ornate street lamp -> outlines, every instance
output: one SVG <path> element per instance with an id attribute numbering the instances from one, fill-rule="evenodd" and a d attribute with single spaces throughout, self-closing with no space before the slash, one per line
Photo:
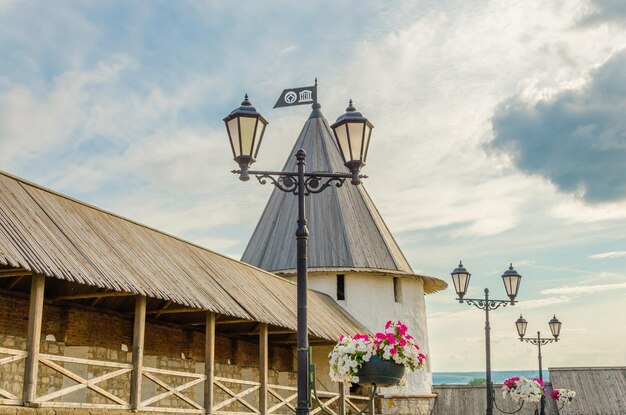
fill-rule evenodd
<path id="1" fill-rule="evenodd" d="M 558 336 L 559 338 L 562 323 L 557 319 L 555 315 L 554 315 L 552 319 L 548 322 L 551 332 L 555 339 L 555 341 L 558 341 Z"/>
<path id="2" fill-rule="evenodd" d="M 484 289 L 485 299 L 464 299 L 469 283 L 471 274 L 466 270 L 461 261 L 458 267 L 453 270 L 451 274 L 454 285 L 458 296 L 457 300 L 461 303 L 465 302 L 469 305 L 472 305 L 481 310 L 485 310 L 485 332 L 486 354 L 486 415 L 493 415 L 493 387 L 491 379 L 490 327 L 489 312 L 500 307 L 505 307 L 516 303 L 515 298 L 516 298 L 521 280 L 521 275 L 514 270 L 512 265 L 502 274 L 502 278 L 509 300 L 495 300 L 489 298 L 489 289 Z"/>
<path id="3" fill-rule="evenodd" d="M 359 175 L 360 169 L 365 165 L 373 126 L 361 113 L 357 111 L 350 99 L 346 112 L 339 117 L 334 124 L 331 125 L 345 164 L 349 168 L 352 173 L 352 184 L 357 185 L 361 183 Z"/>
<path id="4" fill-rule="evenodd" d="M 463 302 L 463 298 L 467 291 L 470 280 L 471 275 L 463 266 L 462 261 L 460 261 L 458 267 L 454 269 L 451 274 L 455 290 L 459 298 L 458 298 L 461 303 Z"/>
<path id="5" fill-rule="evenodd" d="M 296 235 L 297 247 L 297 354 L 298 366 L 296 415 L 304 415 L 310 412 L 309 353 L 307 313 L 307 273 L 308 259 L 307 248 L 309 235 L 305 213 L 305 197 L 321 192 L 333 184 L 337 187 L 341 187 L 346 179 L 351 179 L 351 184 L 358 185 L 365 176 L 359 175 L 360 169 L 365 165 L 371 133 L 372 124 L 354 109 L 351 101 L 346 113 L 340 116 L 332 127 L 346 165 L 352 173 L 305 172 L 306 154 L 302 148 L 295 155 L 297 162 L 297 172 L 265 171 L 248 171 L 249 167 L 256 159 L 267 122 L 254 108 L 246 96 L 240 107 L 224 118 L 235 160 L 241 168 L 232 172 L 240 175 L 240 180 L 247 181 L 253 174 L 262 185 L 269 181 L 282 192 L 292 193 L 298 197 L 298 215 Z M 316 101 L 312 107 L 317 110 L 321 107 Z"/>
<path id="6" fill-rule="evenodd" d="M 518 293 L 519 287 L 521 280 L 521 276 L 513 268 L 512 264 L 510 264 L 510 267 L 503 273 L 502 277 L 506 292 L 510 299 L 512 305 L 514 305 L 514 300 Z"/>
<path id="7" fill-rule="evenodd" d="M 553 342 L 558 342 L 558 336 L 559 336 L 562 323 L 554 316 L 548 323 L 552 334 L 554 338 L 542 338 L 540 331 L 537 331 L 537 337 L 531 338 L 524 338 L 526 331 L 527 322 L 521 314 L 520 317 L 516 322 L 517 331 L 521 341 L 525 341 L 538 347 L 539 377 L 539 379 L 543 382 L 541 347 Z M 540 415 L 545 415 L 545 396 L 542 396 L 540 403 Z"/>
<path id="8" fill-rule="evenodd" d="M 249 180 L 248 170 L 251 164 L 255 162 L 266 127 L 268 123 L 262 115 L 258 113 L 246 94 L 244 100 L 239 108 L 234 109 L 223 121 L 225 122 L 234 159 L 239 164 L 241 171 L 240 176 L 240 180 L 245 181 Z"/>

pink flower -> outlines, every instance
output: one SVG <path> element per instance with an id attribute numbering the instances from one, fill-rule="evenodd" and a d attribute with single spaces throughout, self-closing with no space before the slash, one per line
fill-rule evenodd
<path id="1" fill-rule="evenodd" d="M 423 354 L 421 352 L 418 356 L 418 358 L 421 364 L 422 361 L 423 362 L 426 358 L 427 357 Z"/>
<path id="2" fill-rule="evenodd" d="M 408 329 L 406 325 L 405 325 L 400 321 L 398 321 L 397 326 L 399 334 L 404 336 L 407 332 Z"/>
<path id="3" fill-rule="evenodd" d="M 558 401 L 560 392 L 559 389 L 554 389 L 554 390 L 550 392 L 550 395 L 553 400 Z"/>
<path id="4" fill-rule="evenodd" d="M 407 340 L 413 340 L 413 337 L 409 334 L 407 334 L 406 337 Z"/>
<path id="5" fill-rule="evenodd" d="M 390 320 L 386 323 L 385 328 L 385 329 L 389 329 L 390 325 L 391 327 L 392 321 Z"/>
<path id="6" fill-rule="evenodd" d="M 386 339 L 386 334 L 382 333 L 378 332 L 380 333 L 376 333 L 375 337 L 377 338 L 375 339 L 382 340 Z"/>
<path id="7" fill-rule="evenodd" d="M 393 355 L 397 354 L 397 352 L 396 348 L 392 348 L 388 351 Z"/>
<path id="8" fill-rule="evenodd" d="M 407 343 L 405 339 L 401 338 L 399 341 L 399 346 L 405 346 Z"/>
<path id="9" fill-rule="evenodd" d="M 416 344 L 412 345 L 418 350 L 420 350 L 419 346 Z"/>
<path id="10" fill-rule="evenodd" d="M 343 341 L 345 338 L 345 336 L 341 335 L 339 338 L 339 342 Z"/>
<path id="11" fill-rule="evenodd" d="M 515 383 L 521 379 L 518 377 L 512 377 L 508 379 L 507 378 L 504 382 L 504 385 L 508 388 L 513 388 L 515 387 Z"/>
<path id="12" fill-rule="evenodd" d="M 394 335 L 392 333 L 388 333 L 386 337 L 387 342 L 391 345 L 395 345 L 396 344 L 396 340 Z"/>
<path id="13" fill-rule="evenodd" d="M 358 333 L 352 338 L 355 340 L 364 339 L 362 340 L 368 341 L 370 340 L 368 335 L 366 334 L 362 334 Z"/>

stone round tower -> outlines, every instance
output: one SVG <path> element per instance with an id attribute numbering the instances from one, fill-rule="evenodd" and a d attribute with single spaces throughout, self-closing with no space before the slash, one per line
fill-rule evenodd
<path id="1" fill-rule="evenodd" d="M 363 185 L 354 186 L 347 182 L 340 188 L 333 187 L 307 198 L 306 212 L 309 228 L 309 288 L 325 293 L 372 332 L 382 331 L 387 320 L 400 320 L 405 323 L 425 354 L 429 357 L 427 322 L 424 296 L 447 287 L 445 282 L 437 278 L 415 274 L 390 232 Z M 297 214 L 297 197 L 274 189 L 255 230 L 242 257 L 242 261 L 290 279 L 296 279 L 296 246 L 294 238 Z M 316 103 L 287 159 L 283 171 L 296 171 L 294 153 L 301 148 L 307 153 L 307 171 L 328 172 L 348 172 L 327 121 Z M 432 379 L 429 362 L 424 370 L 408 376 L 406 387 L 388 389 L 383 392 L 410 395 L 431 393 Z M 314 351 L 314 360 L 318 365 L 317 377 L 328 382 L 327 348 Z"/>

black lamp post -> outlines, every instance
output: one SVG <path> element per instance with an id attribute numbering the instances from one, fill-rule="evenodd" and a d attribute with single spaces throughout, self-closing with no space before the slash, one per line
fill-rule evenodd
<path id="1" fill-rule="evenodd" d="M 552 342 L 558 342 L 558 336 L 559 338 L 562 323 L 554 316 L 548 323 L 552 334 L 554 338 L 542 338 L 540 331 L 537 331 L 537 337 L 531 338 L 524 338 L 528 322 L 526 321 L 521 314 L 515 324 L 521 341 L 525 341 L 538 347 L 539 377 L 543 383 L 542 364 L 542 360 L 541 347 Z M 540 403 L 540 415 L 545 415 L 545 396 L 542 396 Z"/>
<path id="2" fill-rule="evenodd" d="M 231 112 L 224 120 L 227 129 L 234 158 L 241 168 L 233 171 L 243 181 L 249 181 L 249 175 L 254 175 L 261 184 L 265 184 L 269 179 L 275 187 L 284 192 L 292 193 L 298 197 L 298 216 L 296 233 L 297 247 L 297 348 L 298 366 L 296 415 L 310 414 L 309 353 L 307 312 L 307 291 L 308 237 L 307 220 L 305 216 L 305 197 L 321 192 L 333 184 L 337 187 L 341 187 L 347 178 L 354 185 L 359 185 L 363 176 L 358 173 L 365 163 L 373 125 L 354 108 L 351 100 L 345 114 L 341 115 L 331 127 L 345 163 L 352 173 L 305 172 L 306 154 L 301 148 L 295 155 L 297 162 L 297 172 L 261 171 L 249 171 L 250 164 L 255 163 L 267 122 L 254 108 L 246 95 L 240 107 Z M 312 109 L 317 110 L 322 107 L 317 103 L 313 103 Z"/>
<path id="3" fill-rule="evenodd" d="M 503 273 L 502 278 L 509 300 L 495 300 L 489 298 L 489 291 L 486 287 L 484 290 L 485 295 L 484 299 L 464 299 L 470 280 L 471 275 L 460 261 L 459 265 L 451 274 L 455 290 L 458 296 L 457 300 L 461 303 L 465 302 L 469 305 L 473 305 L 478 308 L 485 311 L 485 330 L 486 352 L 486 415 L 493 415 L 493 407 L 492 392 L 493 388 L 491 380 L 491 364 L 490 341 L 490 329 L 489 312 L 502 306 L 513 305 L 516 303 L 515 298 L 517 295 L 522 276 L 515 271 L 511 264 L 508 270 Z"/>

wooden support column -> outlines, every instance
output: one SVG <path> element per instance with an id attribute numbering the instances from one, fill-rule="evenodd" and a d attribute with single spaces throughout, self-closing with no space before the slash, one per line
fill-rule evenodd
<path id="1" fill-rule="evenodd" d="M 262 415 L 267 415 L 267 404 L 268 372 L 268 328 L 267 324 L 261 324 L 259 328 L 259 381 L 261 385 L 259 392 L 259 413 Z"/>
<path id="2" fill-rule="evenodd" d="M 339 398 L 338 405 L 338 415 L 342 415 L 346 414 L 346 388 L 344 382 L 339 382 L 338 385 Z"/>
<path id="3" fill-rule="evenodd" d="M 215 313 L 211 312 L 207 312 L 206 315 L 205 340 L 205 373 L 206 377 L 204 385 L 204 400 L 205 414 L 212 414 L 214 395 L 214 365 L 215 357 L 214 359 L 215 347 L 215 328 L 216 324 Z"/>
<path id="4" fill-rule="evenodd" d="M 37 392 L 38 367 L 39 359 L 41 331 L 42 323 L 45 281 L 45 277 L 40 274 L 33 274 L 31 281 L 31 290 L 29 304 L 29 313 L 26 350 L 28 354 L 26 356 L 23 389 L 23 400 L 26 406 L 32 404 L 36 398 Z"/>
<path id="5" fill-rule="evenodd" d="M 132 361 L 133 366 L 131 376 L 130 403 L 132 412 L 140 409 L 141 397 L 142 372 L 144 348 L 146 309 L 146 296 L 135 296 L 135 303 L 134 326 L 133 332 Z"/>

